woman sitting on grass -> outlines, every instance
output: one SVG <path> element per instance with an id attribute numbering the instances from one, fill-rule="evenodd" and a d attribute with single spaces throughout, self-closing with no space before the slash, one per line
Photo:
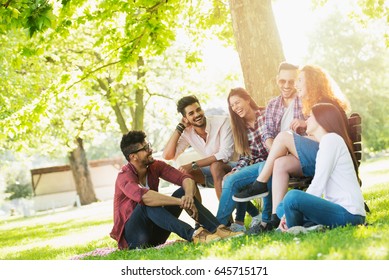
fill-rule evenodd
<path id="1" fill-rule="evenodd" d="M 319 150 L 317 154 L 315 172 L 312 182 L 306 191 L 296 190 L 289 191 L 277 208 L 277 213 L 278 217 L 282 217 L 279 228 L 284 232 L 293 227 L 306 225 L 307 223 L 312 224 L 328 226 L 332 228 L 349 224 L 354 225 L 364 224 L 366 213 L 364 207 L 364 201 L 359 183 L 357 162 L 353 150 L 352 142 L 348 136 L 347 129 L 342 119 L 342 114 L 334 105 L 327 103 L 313 105 L 310 117 L 307 119 L 307 134 L 312 135 L 319 140 Z"/>

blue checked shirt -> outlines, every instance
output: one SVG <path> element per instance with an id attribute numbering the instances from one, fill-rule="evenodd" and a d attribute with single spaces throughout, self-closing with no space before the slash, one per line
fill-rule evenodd
<path id="1" fill-rule="evenodd" d="M 247 129 L 247 133 L 248 139 L 251 155 L 247 156 L 240 155 L 238 162 L 236 166 L 233 171 L 239 170 L 244 167 L 258 162 L 264 161 L 267 159 L 268 153 L 266 148 L 265 143 L 262 139 L 262 135 L 264 131 L 265 121 L 265 116 L 260 110 L 256 110 L 256 121 L 253 129 L 248 126 Z"/>
<path id="2" fill-rule="evenodd" d="M 266 109 L 265 123 L 264 132 L 262 137 L 264 143 L 269 138 L 274 138 L 280 133 L 281 127 L 281 121 L 284 114 L 285 109 L 282 100 L 282 95 L 272 99 L 269 103 Z M 302 104 L 301 99 L 297 96 L 294 103 L 293 115 L 295 119 L 305 119 L 305 118 L 302 112 Z"/>

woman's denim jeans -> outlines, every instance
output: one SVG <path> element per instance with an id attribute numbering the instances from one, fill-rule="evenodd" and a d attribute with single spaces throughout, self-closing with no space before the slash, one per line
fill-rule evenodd
<path id="1" fill-rule="evenodd" d="M 236 214 L 238 215 L 242 214 L 241 211 L 245 211 L 247 207 L 251 212 L 250 208 L 255 206 L 250 202 L 251 206 L 247 206 L 247 203 L 248 202 L 241 203 L 237 203 L 233 201 L 232 196 L 254 182 L 263 168 L 265 161 L 244 167 L 240 170 L 226 177 L 223 182 L 222 193 L 220 198 L 219 205 L 216 217 L 221 224 L 227 225 L 230 220 L 231 215 L 235 208 L 240 212 Z M 270 222 L 271 218 L 272 207 L 271 188 L 271 177 L 268 184 L 269 195 L 263 198 L 263 207 L 262 220 L 265 222 Z M 241 204 L 238 207 L 237 204 Z"/>
<path id="2" fill-rule="evenodd" d="M 319 224 L 331 227 L 344 226 L 348 224 L 354 225 L 363 224 L 365 221 L 365 217 L 360 215 L 354 215 L 348 212 L 346 209 L 339 205 L 324 199 L 299 190 L 290 190 L 284 198 L 277 208 L 277 216 L 281 218 L 285 213 L 285 216 L 288 228 L 295 226 L 302 226 L 307 223 L 311 224 Z"/>

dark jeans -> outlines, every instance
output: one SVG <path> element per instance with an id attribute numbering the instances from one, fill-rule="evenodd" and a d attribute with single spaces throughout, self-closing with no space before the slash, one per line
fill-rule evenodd
<path id="1" fill-rule="evenodd" d="M 178 219 L 182 211 L 182 209 L 178 206 L 162 206 L 154 207 L 138 204 L 135 208 L 130 218 L 125 224 L 124 235 L 130 249 L 145 247 L 153 247 L 165 243 L 172 231 L 187 241 L 192 241 L 192 237 L 195 230 L 188 224 Z M 195 199 L 195 205 L 198 211 L 198 222 L 209 231 L 213 233 L 220 224 L 217 219 L 213 216 L 211 212 Z M 185 193 L 183 189 L 179 188 L 171 195 L 174 197 L 181 198 Z"/>

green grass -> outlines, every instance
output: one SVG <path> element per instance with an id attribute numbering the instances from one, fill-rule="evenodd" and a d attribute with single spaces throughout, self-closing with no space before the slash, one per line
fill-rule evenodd
<path id="1" fill-rule="evenodd" d="M 389 158 L 384 158 L 363 163 L 361 167 L 361 177 L 364 182 L 363 192 L 365 199 L 371 210 L 367 217 L 368 226 L 338 228 L 319 233 L 301 234 L 297 236 L 274 232 L 256 236 L 245 236 L 233 239 L 220 241 L 204 245 L 196 245 L 186 242 L 178 242 L 161 249 L 150 248 L 141 250 L 117 251 L 103 257 L 91 257 L 85 258 L 94 260 L 101 259 L 114 260 L 123 259 L 146 260 L 186 260 L 209 259 L 237 259 L 251 260 L 256 259 L 273 260 L 389 260 Z M 0 259 L 49 260 L 61 260 L 68 259 L 74 256 L 92 251 L 97 248 L 116 247 L 116 243 L 108 235 L 109 231 L 112 226 L 112 218 L 103 217 L 92 219 L 77 219 L 73 218 L 54 222 L 42 222 L 42 218 L 14 219 L 0 221 Z M 101 230 L 108 234 L 95 238 L 87 234 Z M 85 242 L 76 242 L 79 236 L 87 237 Z M 176 240 L 181 238 L 172 233 L 170 239 Z"/>

